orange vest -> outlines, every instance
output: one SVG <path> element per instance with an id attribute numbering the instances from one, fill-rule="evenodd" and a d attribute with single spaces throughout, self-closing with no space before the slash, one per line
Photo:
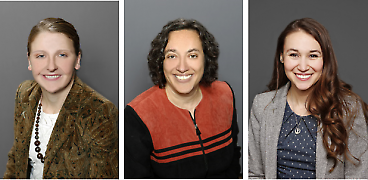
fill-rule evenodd
<path id="1" fill-rule="evenodd" d="M 193 120 L 188 110 L 178 108 L 169 101 L 166 95 L 165 88 L 161 89 L 157 86 L 152 87 L 138 96 L 131 102 L 128 105 L 132 107 L 146 126 L 150 133 L 154 149 L 150 157 L 155 165 L 171 163 L 188 158 L 198 157 L 202 157 L 204 152 L 209 159 L 208 155 L 232 144 L 232 134 L 233 104 L 233 95 L 231 90 L 227 83 L 219 81 L 215 81 L 208 87 L 200 86 L 201 91 L 203 96 L 201 101 L 195 109 L 195 116 Z M 199 128 L 200 134 L 196 133 L 195 122 Z M 210 163 L 215 161 L 208 159 L 207 161 Z M 221 162 L 225 164 L 231 162 Z"/>

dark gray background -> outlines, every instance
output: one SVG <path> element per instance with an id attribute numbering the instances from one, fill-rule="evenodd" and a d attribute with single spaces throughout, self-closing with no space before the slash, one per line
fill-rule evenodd
<path id="1" fill-rule="evenodd" d="M 338 73 L 340 78 L 353 86 L 353 91 L 363 98 L 364 102 L 368 102 L 368 93 L 367 79 L 368 57 L 366 53 L 368 52 L 368 1 L 362 0 L 347 1 L 343 0 L 326 0 L 322 1 L 318 0 L 299 1 L 289 0 L 249 0 L 249 103 L 249 112 L 255 95 L 266 90 L 266 86 L 271 79 L 273 68 L 273 61 L 276 50 L 277 38 L 287 25 L 293 20 L 305 17 L 313 18 L 323 25 L 328 30 L 337 60 L 338 64 Z"/>
<path id="2" fill-rule="evenodd" d="M 119 2 L 0 2 L 0 68 L 1 86 L 0 90 L 2 97 L 0 102 L 2 121 L 0 128 L 1 143 L 0 154 L 0 177 L 2 178 L 6 168 L 7 159 L 7 155 L 13 143 L 14 137 L 13 125 L 14 121 L 14 101 L 16 90 L 19 84 L 25 80 L 33 79 L 31 72 L 27 68 L 28 64 L 27 59 L 27 41 L 30 30 L 35 25 L 41 20 L 48 17 L 60 17 L 73 24 L 77 30 L 80 37 L 81 46 L 83 53 L 81 67 L 77 74 L 82 80 L 98 92 L 113 102 L 118 107 L 119 85 L 118 71 L 119 57 L 119 38 Z"/>
<path id="3" fill-rule="evenodd" d="M 153 86 L 153 84 L 149 76 L 147 61 L 147 56 L 150 49 L 150 43 L 168 22 L 178 18 L 195 19 L 202 23 L 215 37 L 219 44 L 220 53 L 218 61 L 219 67 L 219 80 L 228 82 L 232 87 L 234 91 L 236 100 L 236 106 L 238 113 L 238 123 L 240 131 L 239 136 L 238 143 L 242 148 L 243 144 L 243 118 L 242 59 L 243 49 L 242 32 L 243 18 L 242 13 L 243 7 L 242 0 L 231 0 L 227 1 L 221 0 L 125 0 L 124 9 L 124 26 L 125 50 L 124 48 L 125 77 L 124 81 L 125 85 L 124 104 L 128 103 L 141 93 Z M 242 165 L 242 157 L 240 161 Z"/>

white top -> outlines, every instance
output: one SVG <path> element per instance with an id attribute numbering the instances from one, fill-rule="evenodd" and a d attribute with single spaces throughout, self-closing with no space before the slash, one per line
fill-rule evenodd
<path id="1" fill-rule="evenodd" d="M 45 152 L 54 126 L 57 119 L 59 113 L 55 114 L 48 114 L 44 113 L 42 107 L 41 108 L 41 112 L 40 117 L 39 128 L 38 133 L 39 131 L 39 138 L 40 144 L 39 146 L 41 149 L 40 153 L 45 157 Z M 29 155 L 30 160 L 31 158 L 30 164 L 32 167 L 30 174 L 30 179 L 42 179 L 43 177 L 43 173 L 44 163 L 42 163 L 40 159 L 37 158 L 37 154 L 38 154 L 35 150 L 36 147 L 34 143 L 36 141 L 35 136 L 35 127 L 38 109 L 37 107 L 37 112 L 36 112 L 34 125 L 30 144 Z"/>

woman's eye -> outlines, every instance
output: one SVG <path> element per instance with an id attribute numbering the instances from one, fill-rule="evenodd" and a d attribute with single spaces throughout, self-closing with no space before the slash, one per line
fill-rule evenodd
<path id="1" fill-rule="evenodd" d="M 59 54 L 59 57 L 67 57 L 67 55 L 62 53 L 63 54 Z"/>
<path id="2" fill-rule="evenodd" d="M 318 58 L 319 56 L 315 54 L 311 54 L 310 57 L 313 58 Z"/>
<path id="3" fill-rule="evenodd" d="M 193 54 L 188 57 L 192 58 L 197 58 L 198 56 L 194 54 Z"/>
<path id="4" fill-rule="evenodd" d="M 293 53 L 289 55 L 289 56 L 294 58 L 299 56 L 297 55 L 299 54 Z"/>
<path id="5" fill-rule="evenodd" d="M 46 56 L 42 55 L 36 55 L 36 58 L 44 58 Z"/>
<path id="6" fill-rule="evenodd" d="M 171 59 L 175 58 L 175 56 L 173 55 L 167 55 L 166 58 Z"/>

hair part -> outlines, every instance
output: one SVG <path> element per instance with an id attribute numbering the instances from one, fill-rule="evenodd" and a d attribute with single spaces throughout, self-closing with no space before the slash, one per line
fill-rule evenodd
<path id="1" fill-rule="evenodd" d="M 322 135 L 324 148 L 327 150 L 327 158 L 333 159 L 334 165 L 330 170 L 331 173 L 339 162 L 338 156 L 343 154 L 348 160 L 354 164 L 351 158 L 348 157 L 348 153 L 356 160 L 360 163 L 360 160 L 349 153 L 348 145 L 348 135 L 352 128 L 354 121 L 354 119 L 358 112 L 357 108 L 362 107 L 365 118 L 367 119 L 368 115 L 368 106 L 359 96 L 352 91 L 352 87 L 348 84 L 344 82 L 338 77 L 337 68 L 337 63 L 328 32 L 325 27 L 313 19 L 309 18 L 303 18 L 292 21 L 283 31 L 280 35 L 277 42 L 277 47 L 274 59 L 274 67 L 271 81 L 268 85 L 269 91 L 276 90 L 290 82 L 285 73 L 284 66 L 280 61 L 280 55 L 283 54 L 285 39 L 288 35 L 294 32 L 302 31 L 314 37 L 321 47 L 323 59 L 323 67 L 322 74 L 318 81 L 310 88 L 313 88 L 305 103 L 307 109 L 313 116 L 317 118 L 319 126 L 322 124 Z M 355 109 L 349 107 L 345 101 L 346 99 L 356 101 Z M 347 118 L 347 123 L 342 120 Z"/>
<path id="2" fill-rule="evenodd" d="M 163 27 L 161 31 L 155 38 L 151 43 L 151 48 L 149 53 L 147 57 L 148 61 L 149 73 L 153 83 L 161 88 L 165 87 L 166 81 L 163 69 L 163 62 L 165 58 L 164 52 L 169 38 L 169 33 L 173 31 L 184 30 L 184 29 L 193 30 L 197 31 L 201 41 L 204 54 L 204 73 L 202 78 L 200 84 L 208 86 L 213 82 L 218 79 L 217 71 L 218 67 L 217 59 L 218 61 L 219 51 L 218 44 L 214 37 L 202 24 L 197 21 L 192 19 L 189 20 L 180 18 L 175 20 L 171 21 Z"/>
<path id="3" fill-rule="evenodd" d="M 82 53 L 81 52 L 79 36 L 76 30 L 72 24 L 68 22 L 61 18 L 47 18 L 42 20 L 32 28 L 28 38 L 27 51 L 28 56 L 30 55 L 31 49 L 31 44 L 37 36 L 39 34 L 42 32 L 56 32 L 61 33 L 65 35 L 70 39 L 73 41 L 73 45 L 75 52 L 76 56 L 77 56 Z"/>

